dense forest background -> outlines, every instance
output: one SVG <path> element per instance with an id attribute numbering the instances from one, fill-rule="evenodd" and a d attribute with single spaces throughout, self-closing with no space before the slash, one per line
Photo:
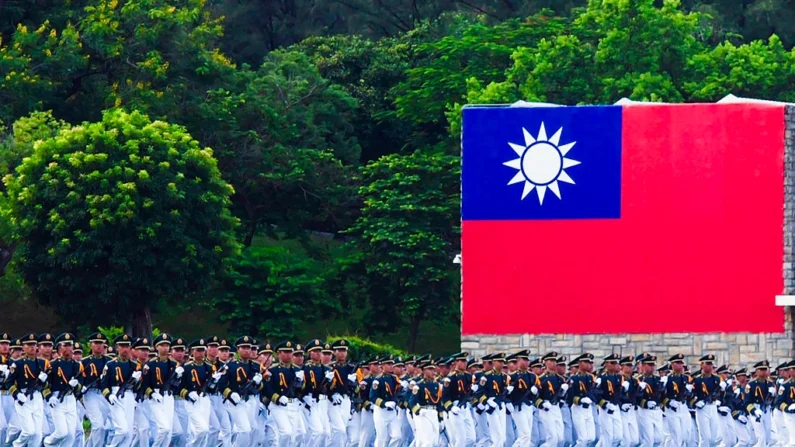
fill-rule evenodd
<path id="1" fill-rule="evenodd" d="M 191 337 L 211 333 L 246 333 L 272 339 L 355 334 L 410 350 L 455 350 L 459 337 L 459 269 L 451 260 L 459 251 L 459 112 L 465 103 L 506 103 L 521 99 L 566 104 L 611 103 L 621 98 L 673 102 L 715 101 L 728 93 L 795 102 L 795 0 L 590 0 L 0 0 L 0 171 L 12 175 L 40 140 L 53 139 L 62 128 L 103 120 L 103 110 L 138 110 L 152 119 L 180 125 L 204 147 L 211 147 L 223 179 L 233 186 L 232 212 L 239 221 L 235 236 L 241 247 L 221 274 L 208 279 L 210 285 L 179 296 L 140 296 L 155 327 Z M 0 281 L 1 329 L 14 333 L 30 330 L 85 329 L 99 325 L 130 325 L 132 306 L 99 301 L 92 294 L 56 293 L 37 284 L 38 276 L 24 275 L 13 261 Z M 13 250 L 10 220 L 0 226 L 1 245 Z M 79 292 L 84 285 L 65 274 L 60 285 Z"/>

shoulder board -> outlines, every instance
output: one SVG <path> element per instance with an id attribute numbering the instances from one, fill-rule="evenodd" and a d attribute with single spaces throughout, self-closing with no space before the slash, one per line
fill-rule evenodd
<path id="1" fill-rule="evenodd" d="M 269 370 L 274 370 L 279 368 L 279 365 L 278 364 L 274 364 L 270 366 Z"/>

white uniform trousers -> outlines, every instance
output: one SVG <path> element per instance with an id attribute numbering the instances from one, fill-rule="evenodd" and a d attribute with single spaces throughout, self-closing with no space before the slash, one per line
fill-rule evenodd
<path id="1" fill-rule="evenodd" d="M 353 408 L 353 404 L 351 402 L 351 411 L 350 418 L 346 424 L 347 446 L 350 447 L 358 446 L 361 424 L 361 412 L 357 411 Z M 343 419 L 344 417 L 344 409 L 343 411 Z"/>
<path id="2" fill-rule="evenodd" d="M 783 445 L 788 447 L 795 446 L 795 414 L 791 413 L 782 413 L 782 419 L 784 423 L 787 430 L 787 434 L 788 438 Z"/>
<path id="3" fill-rule="evenodd" d="M 151 399 L 148 401 L 152 419 L 157 427 L 153 437 L 152 447 L 168 447 L 171 441 L 175 416 L 174 403 L 174 397 L 169 394 L 165 394 L 161 402 L 157 402 Z"/>
<path id="4" fill-rule="evenodd" d="M 450 441 L 450 445 L 453 447 L 466 447 L 468 444 L 466 424 L 472 425 L 471 416 L 471 412 L 468 408 L 458 406 L 455 401 L 450 409 L 457 408 L 456 415 L 452 410 L 448 414 L 448 418 L 446 427 Z"/>
<path id="5" fill-rule="evenodd" d="M 187 439 L 187 443 L 188 447 L 204 447 L 210 432 L 210 425 L 211 403 L 209 397 L 200 395 L 196 402 L 185 401 L 185 408 L 188 416 Z"/>
<path id="6" fill-rule="evenodd" d="M 545 436 L 543 433 L 542 427 L 539 418 L 539 413 L 541 410 L 534 406 L 532 406 L 533 418 L 533 426 L 531 438 L 531 446 L 536 447 L 540 446 L 543 441 Z"/>
<path id="7" fill-rule="evenodd" d="M 2 401 L 8 396 L 8 391 L 2 391 L 5 395 L 0 395 L 0 446 L 3 446 L 5 442 L 5 437 L 8 427 L 8 418 L 4 410 Z"/>
<path id="8" fill-rule="evenodd" d="M 259 395 L 251 395 L 248 400 L 242 402 L 240 403 L 245 405 L 251 431 L 249 435 L 249 443 L 253 446 L 255 446 L 264 439 L 264 426 L 260 426 L 258 419 L 260 404 L 260 400 Z"/>
<path id="9" fill-rule="evenodd" d="M 607 409 L 599 407 L 598 412 L 601 432 L 598 447 L 611 447 L 619 444 L 623 435 L 623 428 L 619 409 L 611 413 Z"/>
<path id="10" fill-rule="evenodd" d="M 532 406 L 525 404 L 520 404 L 518 405 L 514 405 L 514 410 L 511 415 L 514 424 L 516 436 L 514 441 L 511 447 L 530 447 L 533 427 L 533 410 Z"/>
<path id="11" fill-rule="evenodd" d="M 718 445 L 719 437 L 719 416 L 717 410 L 717 405 L 714 403 L 709 403 L 700 409 L 696 409 L 696 420 L 700 447 L 715 447 Z"/>
<path id="12" fill-rule="evenodd" d="M 538 413 L 541 429 L 543 431 L 541 447 L 558 447 L 561 442 L 562 442 L 564 434 L 564 429 L 561 411 L 559 406 L 553 405 L 549 410 L 539 409 Z"/>
<path id="13" fill-rule="evenodd" d="M 44 413 L 44 417 L 42 426 L 42 430 L 43 438 L 50 434 L 54 431 L 54 427 L 52 419 L 52 410 L 46 402 L 43 403 Z"/>
<path id="14" fill-rule="evenodd" d="M 109 405 L 111 423 L 113 431 L 109 445 L 112 447 L 129 447 L 132 441 L 136 401 L 134 393 L 127 391 L 121 398 L 117 398 L 117 402 L 113 405 Z M 110 390 L 114 395 L 118 392 L 118 387 L 114 387 Z"/>
<path id="15" fill-rule="evenodd" d="M 658 409 L 639 408 L 636 414 L 638 427 L 639 443 L 640 447 L 649 447 L 661 445 L 663 440 L 662 431 L 662 411 Z"/>
<path id="16" fill-rule="evenodd" d="M 271 414 L 270 415 L 273 420 L 276 431 L 276 438 L 279 447 L 290 447 L 298 445 L 300 433 L 298 429 L 298 422 L 301 417 L 299 412 L 303 410 L 298 407 L 298 401 L 293 401 L 283 405 L 273 402 L 270 405 Z"/>
<path id="17" fill-rule="evenodd" d="M 225 399 L 219 394 L 210 395 L 213 413 L 213 417 L 211 417 L 211 435 L 208 441 L 207 447 L 215 447 L 220 445 L 222 447 L 231 447 L 232 429 L 229 413 L 223 401 Z"/>
<path id="18" fill-rule="evenodd" d="M 76 401 L 73 394 L 64 397 L 62 403 L 54 394 L 47 404 L 51 403 L 55 406 L 51 410 L 54 431 L 44 438 L 44 446 L 72 447 L 75 437 L 75 428 L 78 422 Z"/>
<path id="19" fill-rule="evenodd" d="M 333 399 L 328 408 L 328 413 L 330 433 L 330 437 L 328 441 L 328 447 L 346 447 L 348 438 L 347 435 L 347 425 L 350 418 L 351 404 L 350 397 L 339 395 L 340 404 L 333 404 Z"/>
<path id="20" fill-rule="evenodd" d="M 574 405 L 570 408 L 571 412 L 572 422 L 574 434 L 576 438 L 576 447 L 590 447 L 596 441 L 596 427 L 594 419 L 594 415 L 591 406 L 594 404 L 590 404 L 588 408 L 585 408 L 580 405 Z"/>
<path id="21" fill-rule="evenodd" d="M 674 405 L 665 410 L 665 419 L 668 430 L 668 441 L 667 447 L 682 447 L 686 446 L 688 439 L 690 419 L 689 412 L 684 403 L 673 401 L 668 405 Z"/>
<path id="22" fill-rule="evenodd" d="M 232 430 L 231 445 L 237 447 L 250 447 L 250 434 L 252 430 L 249 421 L 247 413 L 247 409 L 242 400 L 236 405 L 227 400 L 224 404 L 229 414 Z"/>
<path id="23" fill-rule="evenodd" d="M 369 447 L 375 442 L 376 434 L 374 420 L 373 405 L 370 410 L 362 409 L 360 416 L 359 438 L 358 445 L 361 447 Z"/>
<path id="24" fill-rule="evenodd" d="M 719 446 L 724 447 L 729 447 L 733 446 L 737 444 L 737 438 L 734 432 L 734 426 L 732 417 L 730 414 L 726 415 L 721 415 L 719 412 L 719 429 L 720 437 Z"/>
<path id="25" fill-rule="evenodd" d="M 773 422 L 775 426 L 775 434 L 776 436 L 773 440 L 780 446 L 786 446 L 789 442 L 789 435 L 784 416 L 784 412 L 778 409 L 773 409 Z"/>
<path id="26" fill-rule="evenodd" d="M 41 430 L 43 426 L 44 413 L 42 396 L 40 392 L 34 392 L 28 399 L 26 403 L 22 404 L 16 403 L 15 406 L 20 431 L 19 435 L 13 442 L 13 447 L 40 447 L 43 437 Z"/>
<path id="27" fill-rule="evenodd" d="M 329 419 L 329 402 L 327 396 L 323 395 L 319 395 L 317 400 L 308 397 L 309 405 L 305 409 L 307 426 L 306 447 L 323 447 L 326 441 L 330 439 L 331 431 Z"/>
<path id="28" fill-rule="evenodd" d="M 387 447 L 385 446 L 395 447 L 399 446 L 401 441 L 400 434 L 401 436 L 399 422 L 396 410 L 389 410 L 373 405 L 373 422 L 375 429 L 375 447 Z"/>
<path id="29" fill-rule="evenodd" d="M 10 394 L 0 394 L 0 411 L 4 412 L 4 416 L 7 425 L 4 431 L 0 433 L 0 446 L 6 447 L 11 445 L 14 439 L 18 436 L 20 431 L 19 429 L 18 418 L 16 414 L 14 399 Z M 3 391 L 3 393 L 8 393 L 8 391 Z"/>
<path id="30" fill-rule="evenodd" d="M 561 412 L 564 428 L 564 436 L 562 440 L 562 445 L 569 446 L 574 445 L 574 434 L 572 418 L 571 409 L 567 403 L 562 403 L 561 408 Z"/>
<path id="31" fill-rule="evenodd" d="M 768 411 L 763 413 L 759 421 L 755 417 L 751 416 L 748 417 L 756 439 L 755 447 L 761 447 L 770 446 L 772 442 L 772 416 L 770 411 Z"/>
<path id="32" fill-rule="evenodd" d="M 75 440 L 72 446 L 75 447 L 85 447 L 85 431 L 83 427 L 83 422 L 85 415 L 85 408 L 80 400 L 76 402 L 77 414 L 77 423 L 75 429 Z"/>
<path id="33" fill-rule="evenodd" d="M 86 447 L 105 447 L 106 432 L 105 425 L 109 413 L 108 402 L 102 395 L 98 389 L 92 388 L 85 393 L 82 400 L 86 411 L 86 416 L 90 423 L 90 434 L 86 441 Z"/>
<path id="34" fill-rule="evenodd" d="M 135 411 L 132 447 L 150 447 L 151 421 L 150 422 L 151 412 L 148 401 L 144 400 L 145 401 L 137 402 Z"/>
<path id="35" fill-rule="evenodd" d="M 399 422 L 401 430 L 401 438 L 402 446 L 407 447 L 413 442 L 414 438 L 414 429 L 412 426 L 410 411 L 409 409 L 401 408 L 398 414 Z M 449 439 L 449 427 L 447 430 L 448 437 Z"/>
<path id="36" fill-rule="evenodd" d="M 491 440 L 491 445 L 495 447 L 504 447 L 506 440 L 506 429 L 507 423 L 506 410 L 503 406 L 499 405 L 490 413 L 488 412 L 491 408 L 486 412 L 486 418 L 489 430 L 489 436 Z"/>
<path id="37" fill-rule="evenodd" d="M 639 433 L 636 408 L 633 406 L 627 411 L 621 411 L 620 415 L 622 423 L 622 437 L 619 444 L 623 447 L 636 447 L 639 443 Z"/>
<path id="38" fill-rule="evenodd" d="M 750 447 L 756 444 L 756 437 L 751 424 L 751 417 L 747 417 L 747 423 L 745 424 L 733 418 L 734 432 L 737 438 L 737 442 L 734 447 Z"/>
<path id="39" fill-rule="evenodd" d="M 187 434 L 188 416 L 185 404 L 186 401 L 182 398 L 174 395 L 174 423 L 172 433 L 172 447 L 185 447 L 187 444 Z"/>
<path id="40" fill-rule="evenodd" d="M 433 408 L 421 408 L 419 414 L 414 416 L 414 422 L 416 430 L 414 446 L 417 447 L 437 447 L 439 444 L 439 423 L 437 411 Z"/>
<path id="41" fill-rule="evenodd" d="M 487 446 L 491 444 L 491 440 L 488 422 L 487 421 L 487 413 L 484 411 L 480 412 L 474 411 L 473 415 L 476 422 L 476 446 L 481 447 Z"/>

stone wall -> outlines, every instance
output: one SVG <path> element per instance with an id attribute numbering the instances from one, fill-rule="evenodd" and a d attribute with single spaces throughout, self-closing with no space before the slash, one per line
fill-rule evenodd
<path id="1" fill-rule="evenodd" d="M 728 363 L 735 367 L 742 367 L 766 359 L 777 365 L 794 357 L 792 310 L 787 308 L 783 333 L 778 333 L 704 334 L 682 333 L 652 334 L 600 334 L 582 335 L 560 334 L 492 336 L 488 335 L 462 336 L 461 349 L 479 357 L 491 352 L 511 352 L 521 349 L 529 348 L 533 357 L 555 350 L 569 358 L 588 351 L 599 358 L 614 352 L 632 356 L 645 351 L 666 358 L 678 353 L 686 355 L 689 363 L 695 364 L 700 356 L 709 353 L 715 354 L 719 364 Z M 795 295 L 795 106 L 787 106 L 785 112 L 786 122 L 784 167 L 785 171 L 784 244 L 783 271 L 785 295 Z M 737 318 L 743 318 L 740 310 Z"/>

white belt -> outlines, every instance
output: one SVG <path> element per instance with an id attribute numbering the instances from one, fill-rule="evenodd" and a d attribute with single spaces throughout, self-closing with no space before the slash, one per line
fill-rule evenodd
<path id="1" fill-rule="evenodd" d="M 437 408 L 434 406 L 421 406 L 420 409 L 423 410 L 428 410 L 437 411 Z"/>
<path id="2" fill-rule="evenodd" d="M 328 400 L 328 396 L 324 395 L 323 396 L 322 394 L 318 396 L 318 400 L 321 401 Z"/>

